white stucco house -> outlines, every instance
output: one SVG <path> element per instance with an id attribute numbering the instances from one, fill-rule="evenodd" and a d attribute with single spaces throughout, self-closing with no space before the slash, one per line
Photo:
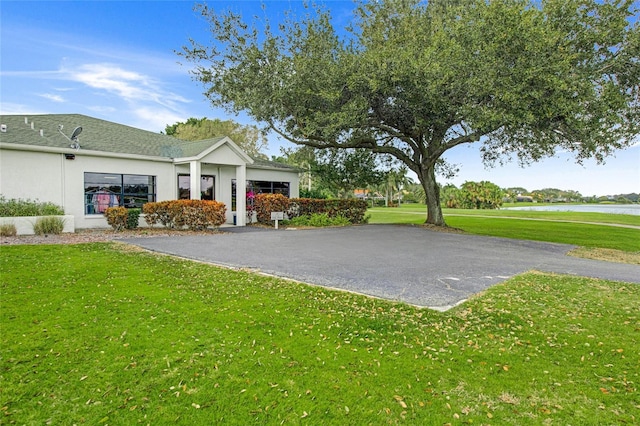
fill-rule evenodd
<path id="1" fill-rule="evenodd" d="M 8 199 L 16 198 L 52 202 L 64 208 L 66 214 L 74 216 L 75 228 L 103 228 L 109 227 L 102 213 L 107 206 L 141 207 L 146 202 L 181 199 L 209 199 L 223 202 L 227 207 L 227 224 L 246 225 L 246 193 L 280 193 L 293 198 L 299 195 L 299 181 L 297 169 L 281 164 L 250 157 L 229 138 L 224 136 L 200 141 L 184 141 L 171 137 L 79 114 L 50 114 L 45 115 L 0 115 L 0 194 Z"/>

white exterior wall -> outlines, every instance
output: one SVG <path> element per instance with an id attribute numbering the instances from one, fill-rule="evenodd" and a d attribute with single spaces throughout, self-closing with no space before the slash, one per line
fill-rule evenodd
<path id="1" fill-rule="evenodd" d="M 64 156 L 58 153 L 29 152 L 13 150 L 1 150 L 0 155 L 0 194 L 9 199 L 27 199 L 53 203 L 60 206 L 64 204 L 63 180 Z"/>
<path id="2" fill-rule="evenodd" d="M 3 148 L 0 152 L 0 194 L 9 199 L 14 198 L 37 200 L 43 202 L 51 202 L 64 208 L 65 214 L 74 216 L 76 229 L 109 227 L 104 216 L 99 214 L 87 215 L 84 209 L 84 172 L 123 174 L 149 175 L 156 177 L 156 200 L 161 201 L 178 199 L 178 174 L 190 174 L 190 163 L 174 164 L 170 159 L 134 158 L 114 158 L 79 150 L 74 153 L 75 159 L 69 160 L 61 153 L 38 152 L 34 150 L 25 151 Z M 201 174 L 215 176 L 215 198 L 227 206 L 227 223 L 233 223 L 233 213 L 231 209 L 231 180 L 236 179 L 237 168 L 244 164 L 237 154 L 224 145 L 201 160 Z M 251 169 L 249 164 L 246 170 L 246 180 L 290 182 L 290 196 L 294 198 L 299 196 L 298 172 L 263 169 Z M 239 184 L 239 191 L 245 188 Z"/>

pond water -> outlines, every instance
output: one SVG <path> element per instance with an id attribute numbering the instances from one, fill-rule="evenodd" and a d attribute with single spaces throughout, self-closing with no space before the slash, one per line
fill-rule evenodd
<path id="1" fill-rule="evenodd" d="M 560 204 L 556 205 L 536 206 L 511 207 L 505 208 L 502 210 L 514 210 L 537 211 L 560 211 L 583 212 L 608 213 L 611 214 L 619 214 L 640 215 L 640 204 L 591 204 L 581 205 Z"/>

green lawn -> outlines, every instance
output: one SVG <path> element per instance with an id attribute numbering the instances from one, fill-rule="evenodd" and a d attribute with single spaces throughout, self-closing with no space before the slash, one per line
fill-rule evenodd
<path id="1" fill-rule="evenodd" d="M 431 425 L 454 424 L 572 424 L 576 425 L 637 424 L 640 420 L 640 285 L 530 273 L 513 278 L 445 313 L 398 304 L 239 271 L 130 250 L 115 244 L 8 246 L 0 247 L 0 332 L 0 423 L 117 425 L 200 424 L 410 424 Z"/>
<path id="2" fill-rule="evenodd" d="M 447 225 L 475 234 L 572 244 L 580 246 L 613 249 L 631 252 L 640 252 L 640 229 L 597 225 L 578 222 L 585 222 L 640 226 L 640 216 L 593 213 L 515 211 L 501 210 L 477 210 L 443 209 Z M 426 218 L 426 206 L 409 204 L 396 208 L 379 208 L 369 209 L 370 223 L 423 224 Z"/>

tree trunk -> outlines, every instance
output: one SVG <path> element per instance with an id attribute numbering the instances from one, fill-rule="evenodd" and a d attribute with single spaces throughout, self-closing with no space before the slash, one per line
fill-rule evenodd
<path id="1" fill-rule="evenodd" d="M 424 189 L 426 197 L 427 211 L 427 219 L 425 223 L 440 226 L 446 226 L 440 203 L 440 190 L 435 177 L 435 165 L 430 165 L 419 177 L 419 178 Z"/>

